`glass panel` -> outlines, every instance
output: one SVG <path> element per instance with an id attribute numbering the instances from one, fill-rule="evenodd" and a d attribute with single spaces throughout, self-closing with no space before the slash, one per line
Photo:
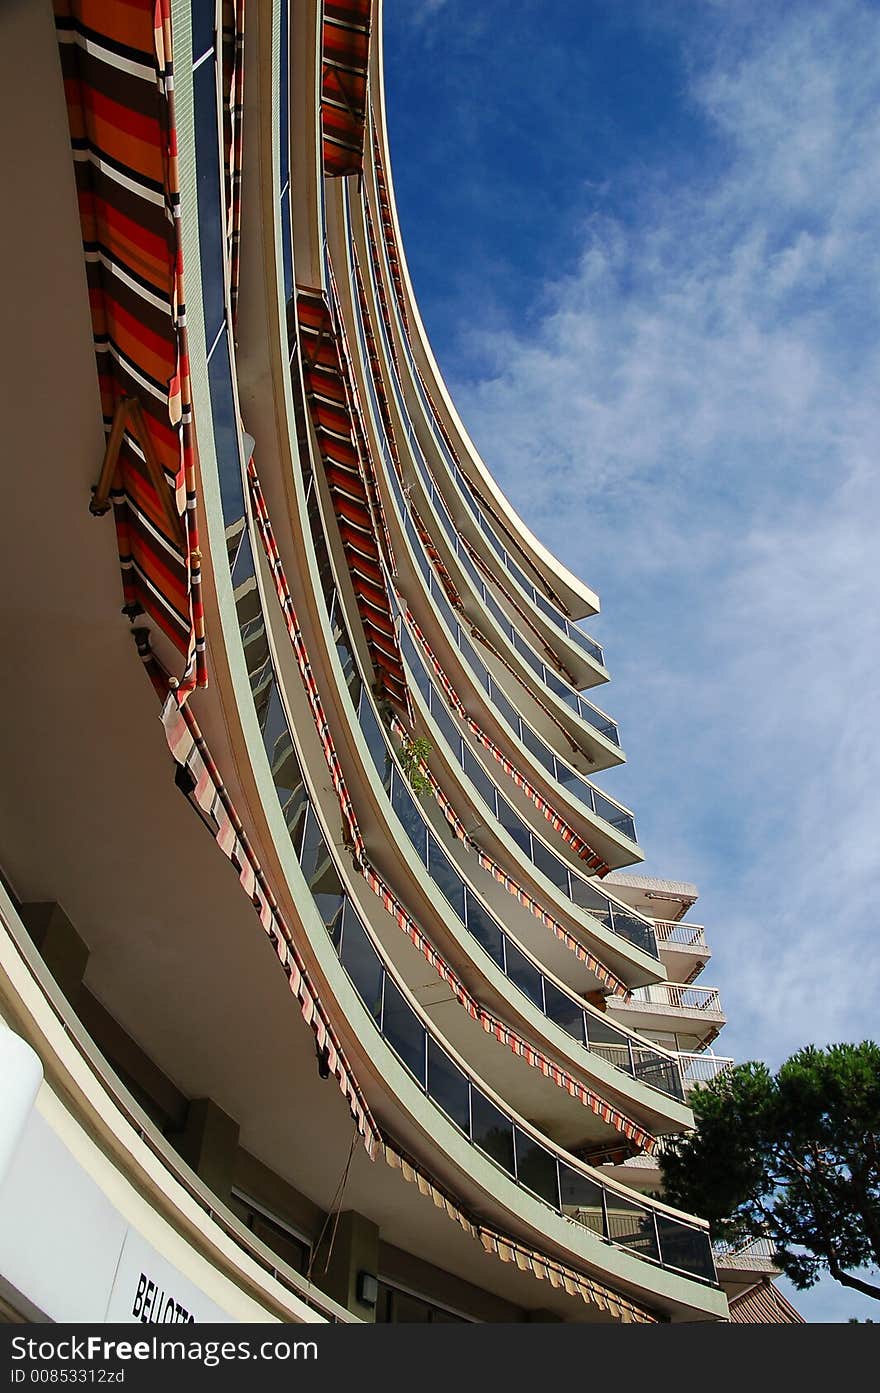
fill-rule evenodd
<path id="1" fill-rule="evenodd" d="M 459 918 L 464 921 L 464 885 L 461 877 L 437 842 L 433 834 L 428 835 L 428 866 L 430 875 Z"/>
<path id="2" fill-rule="evenodd" d="M 216 7 L 215 0 L 192 0 L 191 12 L 192 16 L 192 53 L 194 61 L 201 57 L 208 49 L 213 46 L 216 20 Z"/>
<path id="3" fill-rule="evenodd" d="M 345 894 L 342 883 L 336 868 L 328 853 L 327 857 L 319 862 L 314 873 L 310 879 L 309 884 L 318 911 L 325 926 L 331 934 L 338 923 L 345 898 Z"/>
<path id="4" fill-rule="evenodd" d="M 224 319 L 224 256 L 218 135 L 218 114 L 215 78 L 216 64 L 213 58 L 205 61 L 195 72 L 193 78 L 200 250 L 202 289 L 207 350 L 212 344 Z"/>
<path id="5" fill-rule="evenodd" d="M 586 1027 L 590 1049 L 616 1067 L 630 1073 L 632 1072 L 629 1052 L 628 1037 L 597 1014 L 586 1012 Z"/>
<path id="6" fill-rule="evenodd" d="M 425 1088 L 425 1056 L 426 1034 L 425 1029 L 408 1003 L 392 980 L 386 976 L 382 1031 L 388 1042 L 414 1075 L 421 1086 Z"/>
<path id="7" fill-rule="evenodd" d="M 556 1159 L 549 1151 L 524 1133 L 519 1128 L 515 1128 L 515 1138 L 517 1173 L 519 1182 L 535 1193 L 555 1208 L 559 1208 L 559 1194 Z"/>
<path id="8" fill-rule="evenodd" d="M 375 950 L 369 940 L 365 930 L 350 902 L 346 901 L 344 909 L 341 960 L 359 995 L 375 1021 L 379 1022 L 381 1010 L 383 970 Z"/>
<path id="9" fill-rule="evenodd" d="M 570 1035 L 584 1043 L 584 1011 L 579 1005 L 551 982 L 545 978 L 544 982 L 545 1002 L 545 1011 L 548 1017 L 555 1022 Z"/>
<path id="10" fill-rule="evenodd" d="M 547 876 L 553 884 L 567 893 L 568 887 L 568 875 L 565 867 L 557 856 L 535 836 L 532 840 L 532 858 L 535 866 Z"/>
<path id="11" fill-rule="evenodd" d="M 710 1243 L 706 1232 L 691 1228 L 671 1218 L 658 1213 L 656 1219 L 663 1264 L 680 1269 L 713 1282 L 716 1276 Z"/>
<path id="12" fill-rule="evenodd" d="M 586 1176 L 574 1170 L 561 1161 L 559 1167 L 561 1191 L 561 1206 L 564 1213 L 600 1236 L 604 1234 L 604 1223 L 601 1187 Z"/>
<path id="13" fill-rule="evenodd" d="M 500 824 L 508 833 L 513 840 L 528 857 L 530 854 L 530 836 L 519 817 L 503 798 L 499 796 L 497 813 Z"/>
<path id="14" fill-rule="evenodd" d="M 513 942 L 508 937 L 506 946 L 507 976 L 543 1011 L 542 975 L 534 965 L 530 962 Z"/>
<path id="15" fill-rule="evenodd" d="M 392 764 L 386 741 L 378 720 L 365 690 L 361 696 L 359 707 L 359 722 L 376 769 L 386 789 L 390 786 Z"/>
<path id="16" fill-rule="evenodd" d="M 467 1136 L 470 1132 L 469 1085 L 466 1076 L 434 1040 L 428 1037 L 428 1094 Z"/>
<path id="17" fill-rule="evenodd" d="M 411 795 L 405 786 L 402 777 L 395 768 L 392 775 L 391 803 L 422 862 L 427 862 L 427 852 L 426 848 L 427 834 L 424 822 Z"/>
<path id="18" fill-rule="evenodd" d="M 476 1088 L 472 1086 L 471 1093 L 472 1117 L 472 1140 L 507 1171 L 514 1175 L 513 1123 Z"/>
<path id="19" fill-rule="evenodd" d="M 468 890 L 466 894 L 466 922 L 468 929 L 499 966 L 504 967 L 504 953 L 501 930 L 492 917 Z"/>
<path id="20" fill-rule="evenodd" d="M 575 875 L 571 875 L 571 896 L 575 904 L 589 912 L 608 929 L 612 929 L 612 922 L 607 899 L 585 880 Z"/>
<path id="21" fill-rule="evenodd" d="M 444 739 L 457 759 L 460 743 L 460 737 L 458 728 L 442 701 L 439 700 L 433 703 L 432 710 L 433 717 L 440 729 Z"/>
<path id="22" fill-rule="evenodd" d="M 491 684 L 491 699 L 493 704 L 515 733 L 519 729 L 518 715 L 511 703 L 493 680 Z"/>
<path id="23" fill-rule="evenodd" d="M 610 1189 L 606 1194 L 609 1238 L 616 1243 L 629 1249 L 644 1258 L 659 1260 L 659 1255 L 652 1214 L 642 1206 L 629 1201 Z"/>
<path id="24" fill-rule="evenodd" d="M 209 383 L 211 400 L 213 433 L 220 484 L 223 515 L 227 528 L 244 517 L 245 509 L 240 456 L 239 433 L 233 394 L 227 334 L 225 328 L 208 366 Z"/>
<path id="25" fill-rule="evenodd" d="M 494 810 L 494 798 L 495 790 L 492 780 L 468 748 L 464 749 L 463 770 L 470 779 L 491 811 Z"/>

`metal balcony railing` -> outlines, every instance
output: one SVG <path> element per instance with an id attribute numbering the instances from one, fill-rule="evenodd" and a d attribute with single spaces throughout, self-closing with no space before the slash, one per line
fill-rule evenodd
<path id="1" fill-rule="evenodd" d="M 670 943 L 687 947 L 702 948 L 707 947 L 704 926 L 686 922 L 655 920 L 656 937 L 659 943 Z"/>
<path id="2" fill-rule="evenodd" d="M 732 1057 L 720 1057 L 713 1054 L 699 1053 L 679 1052 L 678 1056 L 681 1066 L 684 1083 L 686 1089 L 698 1084 L 707 1083 L 733 1067 L 734 1061 Z"/>
<path id="3" fill-rule="evenodd" d="M 777 1246 L 770 1238 L 758 1237 L 743 1242 L 732 1244 L 715 1240 L 712 1244 L 717 1263 L 721 1266 L 753 1268 L 758 1269 L 777 1268 Z"/>
<path id="4" fill-rule="evenodd" d="M 655 1006 L 659 1009 L 666 1007 L 691 1011 L 710 1016 L 723 1016 L 718 989 L 689 986 L 667 983 L 658 983 L 650 986 L 635 988 L 632 993 L 633 1004 Z"/>

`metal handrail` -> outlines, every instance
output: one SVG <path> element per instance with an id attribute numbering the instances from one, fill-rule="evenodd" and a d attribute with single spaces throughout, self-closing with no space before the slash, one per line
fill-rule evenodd
<path id="1" fill-rule="evenodd" d="M 659 920 L 654 920 L 657 939 L 662 943 L 671 943 L 691 947 L 706 947 L 705 932 L 704 926 L 687 922 Z"/>
<path id="2" fill-rule="evenodd" d="M 646 987 L 634 988 L 632 994 L 634 1004 L 642 1005 L 646 1004 L 660 1006 L 667 1005 L 676 1009 L 686 1009 L 719 1016 L 723 1014 L 718 989 L 682 985 L 670 983 L 659 983 Z"/>

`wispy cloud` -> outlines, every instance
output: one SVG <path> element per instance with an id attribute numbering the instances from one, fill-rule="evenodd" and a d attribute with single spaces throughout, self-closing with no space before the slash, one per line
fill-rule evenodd
<path id="1" fill-rule="evenodd" d="M 875 211 L 880 172 L 880 14 L 873 5 L 840 3 L 697 8 L 681 26 L 694 110 L 717 134 L 718 163 L 673 189 L 661 177 L 648 183 L 632 220 L 596 215 L 571 229 L 581 248 L 574 273 L 547 284 L 524 329 L 470 332 L 464 358 L 480 370 L 453 385 L 460 408 L 494 473 L 538 533 L 603 595 L 613 685 L 599 700 L 619 715 L 631 765 L 606 782 L 636 807 L 651 869 L 700 881 L 715 957 L 704 978 L 721 986 L 731 1023 L 719 1044 L 740 1055 L 779 1059 L 802 1043 L 876 1035 L 880 972 L 874 925 L 880 874 L 880 744 L 876 737 L 880 660 L 877 590 L 880 579 L 880 402 L 880 238 Z"/>

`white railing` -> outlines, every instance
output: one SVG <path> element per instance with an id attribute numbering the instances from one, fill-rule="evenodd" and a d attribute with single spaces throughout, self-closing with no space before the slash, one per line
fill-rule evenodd
<path id="1" fill-rule="evenodd" d="M 733 1066 L 734 1062 L 733 1058 L 701 1053 L 678 1052 L 685 1088 L 695 1085 L 708 1082 Z"/>
<path id="2" fill-rule="evenodd" d="M 658 943 L 670 943 L 690 947 L 707 948 L 704 926 L 685 922 L 655 920 L 654 924 Z"/>
<path id="3" fill-rule="evenodd" d="M 721 1007 L 719 991 L 716 989 L 681 985 L 669 983 L 657 983 L 649 986 L 636 988 L 632 991 L 633 1004 L 641 1006 L 646 1005 L 662 1009 L 666 1007 L 695 1011 L 708 1015 L 721 1017 L 723 1013 Z"/>
<path id="4" fill-rule="evenodd" d="M 718 1264 L 726 1266 L 761 1267 L 774 1266 L 776 1262 L 777 1245 L 767 1237 L 758 1237 L 736 1244 L 730 1244 L 717 1241 L 713 1242 L 713 1248 Z"/>

